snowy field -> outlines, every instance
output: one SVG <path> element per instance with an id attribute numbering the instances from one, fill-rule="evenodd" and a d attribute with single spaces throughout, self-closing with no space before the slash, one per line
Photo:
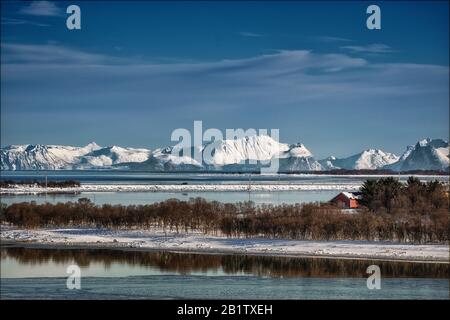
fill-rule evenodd
<path id="1" fill-rule="evenodd" d="M 0 194 L 27 194 L 50 193 L 64 193 L 87 192 L 223 192 L 250 191 L 259 192 L 282 191 L 297 191 L 306 190 L 310 191 L 333 190 L 338 190 L 349 191 L 358 190 L 362 185 L 358 183 L 315 183 L 311 184 L 253 184 L 250 186 L 247 184 L 193 184 L 189 185 L 177 184 L 89 184 L 83 184 L 79 187 L 59 188 L 48 188 L 30 185 L 17 185 L 11 188 L 0 188 Z"/>
<path id="2" fill-rule="evenodd" d="M 204 253 L 240 253 L 260 255 L 309 256 L 362 259 L 400 260 L 449 263 L 449 245 L 433 244 L 420 245 L 383 242 L 355 241 L 321 241 L 291 240 L 256 238 L 230 238 L 206 235 L 201 233 L 164 233 L 161 229 L 147 230 L 116 230 L 89 228 L 74 228 L 40 229 L 27 230 L 3 225 L 1 229 L 1 241 L 15 241 L 43 245 L 51 247 L 80 246 L 88 246 L 94 248 L 105 247 L 150 250 L 184 251 Z"/>

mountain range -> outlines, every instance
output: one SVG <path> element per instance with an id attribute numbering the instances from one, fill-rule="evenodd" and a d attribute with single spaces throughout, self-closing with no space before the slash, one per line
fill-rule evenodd
<path id="1" fill-rule="evenodd" d="M 171 146 L 152 150 L 140 148 L 129 148 L 114 146 L 102 147 L 93 142 L 83 147 L 55 145 L 11 145 L 0 149 L 0 170 L 57 170 L 114 169 L 160 171 L 253 171 L 269 165 L 270 160 L 278 159 L 279 171 L 285 172 L 300 171 L 313 171 L 343 169 L 353 170 L 366 169 L 388 169 L 396 171 L 421 170 L 432 170 L 449 171 L 449 143 L 441 139 L 425 139 L 418 141 L 415 145 L 407 146 L 405 152 L 400 156 L 377 149 L 368 149 L 354 155 L 344 158 L 337 158 L 333 156 L 320 160 L 316 160 L 311 152 L 301 143 L 293 144 L 280 143 L 268 136 L 252 136 L 231 140 L 222 140 L 187 149 L 181 149 L 176 146 Z"/>

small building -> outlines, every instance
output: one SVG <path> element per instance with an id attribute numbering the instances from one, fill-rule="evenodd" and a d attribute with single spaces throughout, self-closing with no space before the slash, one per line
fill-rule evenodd
<path id="1" fill-rule="evenodd" d="M 361 192 L 341 192 L 336 196 L 332 199 L 329 201 L 343 208 L 350 209 L 358 208 L 359 206 L 358 200 L 361 199 Z"/>

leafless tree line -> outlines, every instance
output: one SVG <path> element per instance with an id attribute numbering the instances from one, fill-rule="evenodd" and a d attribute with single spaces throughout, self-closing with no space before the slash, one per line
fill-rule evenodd
<path id="1" fill-rule="evenodd" d="M 384 240 L 419 243 L 432 242 L 447 242 L 450 238 L 448 201 L 443 184 L 422 184 L 412 180 L 410 186 L 389 186 L 387 190 L 370 185 L 376 191 L 364 195 L 365 206 L 356 213 L 350 214 L 331 204 L 325 203 L 282 205 L 262 205 L 256 206 L 250 202 L 233 204 L 210 201 L 199 198 L 182 201 L 174 199 L 146 205 L 95 205 L 84 197 L 77 202 L 72 202 L 52 204 L 48 203 L 38 205 L 34 202 L 17 203 L 2 207 L 0 218 L 2 222 L 28 228 L 63 226 L 89 226 L 111 228 L 144 228 L 159 227 L 169 231 L 183 232 L 200 231 L 206 234 L 220 234 L 229 237 L 254 237 L 326 240 Z M 389 181 L 380 184 L 389 185 Z"/>

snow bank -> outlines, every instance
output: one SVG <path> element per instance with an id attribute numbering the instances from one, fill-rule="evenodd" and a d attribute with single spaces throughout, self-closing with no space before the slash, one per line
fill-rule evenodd
<path id="1" fill-rule="evenodd" d="M 187 185 L 165 184 L 143 185 L 145 184 L 84 184 L 78 187 L 62 188 L 49 188 L 27 185 L 18 185 L 12 188 L 0 188 L 0 194 L 26 194 L 49 193 L 61 193 L 90 192 L 217 192 L 256 191 L 264 192 L 277 191 L 326 190 L 345 190 L 350 191 L 359 189 L 361 184 L 350 183 L 346 184 L 332 184 L 253 184 L 250 186 L 246 184 L 197 184 Z"/>
<path id="2" fill-rule="evenodd" d="M 352 241 L 312 241 L 254 238 L 230 238 L 206 235 L 199 233 L 164 233 L 161 229 L 147 230 L 117 230 L 85 228 L 39 229 L 27 230 L 3 226 L 0 233 L 2 241 L 9 240 L 59 246 L 65 245 L 69 246 L 84 245 L 95 247 L 136 248 L 151 250 L 189 251 L 208 253 L 240 253 L 262 255 L 304 256 L 313 256 L 369 259 L 400 260 L 439 262 L 449 262 L 449 246 L 433 244 L 420 245 L 408 244 L 398 244 L 386 242 Z"/>

